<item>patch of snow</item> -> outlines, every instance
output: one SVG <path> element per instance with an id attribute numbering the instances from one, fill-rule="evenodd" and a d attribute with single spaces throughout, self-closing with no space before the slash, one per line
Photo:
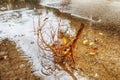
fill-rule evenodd
<path id="1" fill-rule="evenodd" d="M 1 33 L 0 34 L 0 38 L 3 39 L 8 38 L 14 41 L 18 45 L 16 46 L 21 48 L 19 49 L 25 52 L 24 53 L 32 64 L 32 69 L 36 72 L 33 74 L 39 75 L 37 76 L 43 77 L 44 80 L 54 80 L 58 79 L 63 80 L 72 80 L 71 76 L 69 74 L 62 70 L 60 71 L 56 69 L 52 74 L 48 76 L 44 75 L 41 71 L 45 68 L 45 66 L 44 67 L 40 64 L 44 63 L 48 63 L 43 65 L 48 65 L 54 64 L 53 63 L 53 62 L 43 57 L 44 54 L 41 52 L 39 47 L 37 43 L 37 35 L 34 31 L 34 29 L 35 27 L 35 31 L 38 27 L 38 23 L 39 15 L 36 15 L 36 12 L 39 13 L 39 11 L 30 10 L 26 9 L 19 9 L 21 10 L 5 11 L 1 13 L 0 14 L 0 29 Z M 44 25 L 45 27 L 50 26 L 50 23 L 54 28 L 56 27 L 57 29 L 58 24 L 59 18 L 58 18 L 51 12 L 47 13 L 46 10 L 42 10 L 42 13 L 40 17 L 42 21 L 43 20 L 47 17 L 48 18 L 48 22 Z M 66 26 L 70 27 L 69 21 L 67 20 L 62 20 L 61 26 L 62 24 L 62 29 L 64 30 Z M 71 29 L 69 28 L 71 34 L 75 34 L 75 32 Z M 34 19 L 34 28 L 33 26 L 33 18 Z M 47 29 L 48 34 L 49 33 L 49 29 Z M 53 60 L 52 58 L 49 59 Z M 47 36 L 46 39 L 48 39 Z M 52 63 L 51 64 L 47 64 L 50 63 Z M 47 68 L 47 66 L 46 67 Z"/>

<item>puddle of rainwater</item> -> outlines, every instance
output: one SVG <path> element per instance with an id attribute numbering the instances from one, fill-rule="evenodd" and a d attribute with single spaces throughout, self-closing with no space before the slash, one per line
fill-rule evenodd
<path id="1" fill-rule="evenodd" d="M 36 8 L 39 6 L 35 7 L 36 2 L 31 8 L 29 1 L 28 3 L 25 3 L 23 0 L 24 6 L 16 3 L 12 4 L 11 2 L 6 4 L 7 6 L 8 7 L 4 8 L 5 10 L 0 12 L 0 39 L 2 40 L 6 38 L 7 38 L 15 42 L 18 48 L 24 52 L 24 55 L 27 55 L 27 57 L 32 64 L 32 68 L 35 72 L 35 74 L 43 78 L 43 80 L 72 80 L 72 78 L 68 73 L 63 70 L 60 69 L 60 70 L 55 67 L 61 67 L 58 65 L 53 63 L 53 57 L 47 57 L 47 56 L 51 56 L 48 54 L 43 54 L 38 45 L 37 40 L 37 35 L 34 31 L 38 29 L 38 20 L 40 16 L 41 24 L 43 20 L 44 21 L 45 18 L 49 18 L 48 19 L 45 25 L 46 31 L 49 35 L 49 30 L 48 26 L 52 25 L 53 28 L 58 28 L 58 25 L 60 18 L 55 15 L 54 14 L 52 11 L 47 10 L 44 8 Z M 67 33 L 70 34 L 75 34 L 75 30 L 71 29 L 70 25 L 70 21 L 66 19 L 62 19 L 61 26 L 61 30 L 65 31 L 63 30 L 69 29 Z M 79 79 L 77 80 L 84 80 L 84 78 L 78 76 Z M 46 35 L 45 38 L 45 39 L 49 39 Z M 16 8 L 13 7 L 15 6 Z M 42 57 L 45 56 L 46 56 L 46 57 Z M 4 5 L 3 7 L 5 7 Z"/>

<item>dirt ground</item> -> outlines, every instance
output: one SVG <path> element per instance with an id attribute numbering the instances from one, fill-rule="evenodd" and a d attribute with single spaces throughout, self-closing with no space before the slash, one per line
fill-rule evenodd
<path id="1" fill-rule="evenodd" d="M 20 52 L 17 51 L 15 43 L 12 42 L 7 39 L 6 39 L 2 41 L 0 41 L 0 80 L 40 80 L 40 78 L 34 75 L 33 76 L 33 71 L 31 69 L 30 63 L 21 56 Z"/>
<path id="2" fill-rule="evenodd" d="M 78 71 L 80 76 L 87 77 L 88 80 L 120 80 L 120 30 L 119 23 L 109 22 L 109 21 L 98 23 L 90 23 L 90 21 L 82 20 L 84 19 L 79 19 L 68 14 L 62 14 L 62 16 L 59 16 L 66 19 L 70 19 L 71 23 L 70 24 L 72 28 L 76 30 L 76 34 L 80 27 L 80 25 L 82 22 L 85 26 L 83 30 L 79 36 L 79 37 L 74 47 L 76 49 L 74 49 L 75 61 L 75 67 Z M 60 15 L 59 11 L 53 9 L 54 13 L 58 16 Z"/>
<path id="3" fill-rule="evenodd" d="M 104 26 L 99 27 L 96 25 L 91 25 L 93 26 L 87 25 L 86 26 L 83 30 L 77 41 L 75 48 L 76 48 L 75 52 L 76 56 L 75 64 L 76 68 L 80 70 L 79 73 L 79 74 L 87 77 L 88 79 L 89 80 L 119 80 L 120 78 L 120 40 L 118 34 L 120 34 L 116 31 L 115 33 L 115 29 L 112 30 L 113 27 L 109 26 L 107 30 L 107 28 L 102 30 L 102 27 L 106 27 Z"/>

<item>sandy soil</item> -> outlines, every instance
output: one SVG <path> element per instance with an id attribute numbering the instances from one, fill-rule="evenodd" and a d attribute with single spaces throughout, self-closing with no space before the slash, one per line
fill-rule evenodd
<path id="1" fill-rule="evenodd" d="M 0 80 L 40 80 L 40 78 L 34 75 L 33 74 L 33 70 L 32 72 L 31 67 L 27 60 L 26 60 L 22 57 L 21 56 L 20 52 L 17 51 L 15 43 L 12 42 L 7 39 L 6 39 L 0 42 Z"/>
<path id="2" fill-rule="evenodd" d="M 90 23 L 90 21 L 87 21 L 83 19 L 79 19 L 70 15 L 66 14 L 61 14 L 63 15 L 59 17 L 61 17 L 66 19 L 70 19 L 71 23 L 70 23 L 72 28 L 76 30 L 76 34 L 80 27 L 81 29 L 80 25 L 82 22 L 85 26 L 83 30 L 79 36 L 77 41 L 75 45 L 74 46 L 74 52 L 72 53 L 75 57 L 75 69 L 77 69 L 80 76 L 87 77 L 88 80 L 119 80 L 120 78 L 120 43 L 120 30 L 119 23 L 115 24 L 113 23 L 115 22 L 109 22 L 109 21 L 98 23 Z M 60 13 L 57 10 L 53 9 L 53 10 L 58 17 Z M 73 77 L 75 77 L 74 75 Z M 77 80 L 76 78 L 75 80 Z M 70 66 L 71 68 L 71 65 Z"/>
<path id="3" fill-rule="evenodd" d="M 75 48 L 76 48 L 75 51 L 76 57 L 75 64 L 76 68 L 80 70 L 80 75 L 84 75 L 83 76 L 87 75 L 88 80 L 119 80 L 120 78 L 120 46 L 119 38 L 118 34 L 120 34 L 111 26 L 110 26 L 107 28 L 107 26 L 102 26 L 102 25 L 98 27 L 97 25 L 91 25 L 93 26 L 87 25 L 86 26 L 83 30 L 77 41 Z M 104 28 L 104 30 L 101 28 L 105 27 L 106 27 L 106 29 Z M 116 28 L 117 30 L 117 27 Z"/>

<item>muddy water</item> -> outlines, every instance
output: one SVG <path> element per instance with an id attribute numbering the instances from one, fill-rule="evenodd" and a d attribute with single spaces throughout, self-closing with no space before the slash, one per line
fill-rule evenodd
<path id="1" fill-rule="evenodd" d="M 58 25 L 59 21 L 60 23 L 60 18 L 55 15 L 52 10 L 47 9 L 49 8 L 44 8 L 43 6 L 39 6 L 37 3 L 39 2 L 33 1 L 32 3 L 32 0 L 27 2 L 23 1 L 18 1 L 13 2 L 5 1 L 1 1 L 0 10 L 0 40 L 7 38 L 15 42 L 17 46 L 18 50 L 19 51 L 21 51 L 25 54 L 22 54 L 27 56 L 26 59 L 28 59 L 31 64 L 32 62 L 32 68 L 35 72 L 33 73 L 39 76 L 44 80 L 72 80 L 72 78 L 68 73 L 61 69 L 62 68 L 58 65 L 53 63 L 53 59 L 52 55 L 42 53 L 42 52 L 39 47 L 37 41 L 37 34 L 36 32 L 38 28 L 38 22 L 40 17 L 40 23 L 45 26 L 46 30 L 46 31 L 49 35 L 49 30 L 51 29 L 47 26 L 51 26 L 51 24 L 53 28 L 57 29 Z M 64 31 L 67 29 L 68 30 L 67 34 L 71 34 L 74 35 L 75 33 L 75 29 L 71 29 L 69 20 L 64 18 L 64 19 L 61 20 L 61 30 Z M 75 76 L 79 78 L 78 80 L 83 80 L 86 78 L 79 77 L 81 76 Z M 46 23 L 44 24 L 43 24 L 45 19 L 48 19 Z M 45 39 L 50 39 L 46 36 L 48 35 L 45 35 Z M 77 75 L 77 73 L 75 74 Z"/>

